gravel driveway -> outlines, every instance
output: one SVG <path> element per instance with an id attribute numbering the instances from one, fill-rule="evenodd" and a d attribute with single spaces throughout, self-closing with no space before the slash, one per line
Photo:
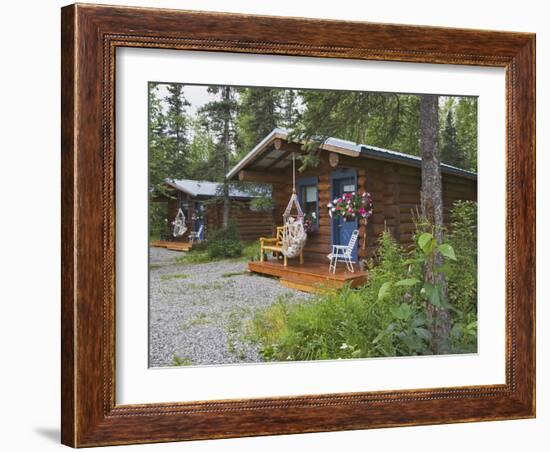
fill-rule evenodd
<path id="1" fill-rule="evenodd" d="M 243 338 L 244 326 L 257 310 L 273 304 L 280 294 L 297 301 L 308 299 L 311 295 L 283 287 L 277 280 L 248 273 L 245 261 L 228 260 L 199 264 L 177 264 L 176 259 L 181 253 L 158 248 L 151 248 L 150 255 L 149 356 L 150 367 L 181 365 L 201 365 L 262 362 L 257 346 L 248 342 Z"/>

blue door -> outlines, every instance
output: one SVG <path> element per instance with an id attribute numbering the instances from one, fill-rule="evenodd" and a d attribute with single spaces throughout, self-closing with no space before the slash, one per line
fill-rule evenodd
<path id="1" fill-rule="evenodd" d="M 332 198 L 333 200 L 341 196 L 345 193 L 357 192 L 356 177 L 356 172 L 352 169 L 340 170 L 333 172 L 331 176 L 332 188 Z M 332 225 L 332 244 L 337 245 L 346 245 L 348 244 L 353 231 L 358 228 L 358 223 L 357 219 L 344 221 L 344 217 L 339 217 L 337 218 L 333 218 Z M 353 252 L 353 257 L 354 261 L 357 261 L 357 244 L 356 242 Z"/>

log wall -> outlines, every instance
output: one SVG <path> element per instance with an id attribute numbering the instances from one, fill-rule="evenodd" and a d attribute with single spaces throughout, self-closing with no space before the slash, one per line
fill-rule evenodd
<path id="1" fill-rule="evenodd" d="M 240 201 L 232 200 L 229 218 L 236 223 L 240 236 L 241 240 L 246 242 L 256 240 L 260 237 L 270 237 L 274 229 L 273 214 L 270 212 L 254 212 L 250 210 L 250 201 Z M 208 232 L 221 228 L 223 224 L 223 203 L 219 202 L 215 204 L 210 204 L 206 206 L 206 226 L 205 237 L 208 238 Z"/>
<path id="2" fill-rule="evenodd" d="M 359 231 L 358 253 L 361 258 L 369 258 L 374 255 L 380 235 L 386 228 L 404 246 L 412 245 L 415 228 L 414 217 L 420 210 L 421 168 L 379 160 L 339 156 L 338 168 L 357 168 L 357 192 L 368 191 L 373 195 L 374 210 L 366 225 L 360 222 Z M 327 153 L 320 156 L 320 162 L 318 166 L 297 174 L 297 178 L 315 176 L 319 178 L 318 186 L 319 194 L 319 231 L 309 235 L 305 251 L 308 259 L 326 260 L 326 255 L 330 252 L 331 238 L 331 222 L 326 205 L 331 201 L 330 173 L 335 169 L 330 166 Z M 463 177 L 442 173 L 443 183 L 444 218 L 447 227 L 450 221 L 450 209 L 456 200 L 477 200 L 477 182 Z M 273 184 L 273 196 L 275 207 L 273 214 L 273 226 L 282 225 L 282 216 L 292 192 L 292 171 L 287 169 L 276 174 L 282 177 Z"/>

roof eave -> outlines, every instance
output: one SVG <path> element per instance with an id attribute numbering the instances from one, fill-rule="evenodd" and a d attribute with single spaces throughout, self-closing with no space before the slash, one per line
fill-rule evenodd
<path id="1" fill-rule="evenodd" d="M 170 179 L 166 179 L 166 184 L 167 184 L 179 191 L 189 195 L 193 197 L 197 197 L 197 193 L 195 193 L 178 185 L 175 181 Z"/>
<path id="2" fill-rule="evenodd" d="M 226 174 L 226 178 L 231 179 L 235 177 L 247 164 L 277 138 L 284 139 L 288 138 L 288 134 L 284 129 L 276 128 L 271 132 L 259 143 L 244 157 Z"/>
<path id="3" fill-rule="evenodd" d="M 360 155 L 364 158 L 368 158 L 402 164 L 414 167 L 421 168 L 421 159 L 415 159 L 405 155 L 393 154 L 389 157 L 384 151 L 380 151 L 372 148 L 363 147 Z M 465 170 L 445 164 L 441 164 L 441 171 L 444 173 L 455 175 L 473 180 L 477 180 L 477 174 L 473 172 Z"/>

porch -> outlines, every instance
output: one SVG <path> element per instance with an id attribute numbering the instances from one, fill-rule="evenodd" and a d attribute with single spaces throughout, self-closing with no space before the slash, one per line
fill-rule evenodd
<path id="1" fill-rule="evenodd" d="M 174 251 L 188 251 L 192 248 L 192 243 L 185 241 L 186 242 L 180 241 L 171 241 L 159 240 L 155 240 L 150 242 L 150 246 L 154 247 L 163 248 Z"/>
<path id="2" fill-rule="evenodd" d="M 288 265 L 285 267 L 282 260 L 273 260 L 261 262 L 257 261 L 252 261 L 248 263 L 248 271 L 256 273 L 276 277 L 280 279 L 281 284 L 287 287 L 306 292 L 317 292 L 321 291 L 325 288 L 332 288 L 337 289 L 342 287 L 347 283 L 353 288 L 363 285 L 368 281 L 368 271 L 360 271 L 358 265 L 354 265 L 355 272 L 348 271 L 343 263 L 339 263 L 334 274 L 329 271 L 329 262 L 307 260 L 301 265 L 297 259 L 288 260 Z"/>

